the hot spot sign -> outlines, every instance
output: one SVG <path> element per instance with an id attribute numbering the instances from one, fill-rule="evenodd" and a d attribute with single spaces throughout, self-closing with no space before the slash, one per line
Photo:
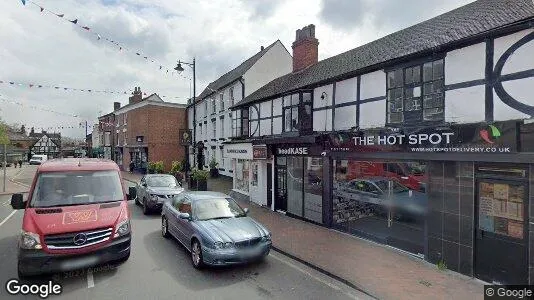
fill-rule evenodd
<path id="1" fill-rule="evenodd" d="M 444 133 L 420 134 L 414 134 L 406 135 L 402 134 L 394 135 L 369 136 L 357 137 L 352 137 L 355 146 L 368 145 L 401 145 L 405 144 L 414 145 L 420 145 L 425 143 L 429 143 L 434 145 L 445 144 L 451 144 L 451 138 L 455 134 L 452 132 L 442 132 Z"/>

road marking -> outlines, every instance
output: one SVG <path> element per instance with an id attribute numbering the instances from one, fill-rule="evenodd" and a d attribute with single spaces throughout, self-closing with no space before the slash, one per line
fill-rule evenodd
<path id="1" fill-rule="evenodd" d="M 332 283 L 326 281 L 314 275 L 294 264 L 290 262 L 278 257 L 275 255 L 271 254 L 270 256 L 283 263 L 295 269 L 312 278 L 330 287 L 331 288 L 341 292 L 347 296 L 353 299 L 361 299 L 356 296 L 350 293 L 344 291 L 338 286 Z"/>
<path id="2" fill-rule="evenodd" d="M 17 211 L 15 209 L 12 213 L 11 211 L 11 215 L 10 213 L 0 224 L 1 227 L 4 223 L 6 223 L 8 219 L 12 217 Z"/>
<path id="3" fill-rule="evenodd" d="M 90 288 L 94 287 L 94 280 L 93 273 L 91 268 L 90 267 L 87 271 L 87 282 L 88 288 Z"/>

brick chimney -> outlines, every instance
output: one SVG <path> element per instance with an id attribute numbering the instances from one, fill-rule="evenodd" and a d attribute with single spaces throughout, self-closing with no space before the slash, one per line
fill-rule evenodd
<path id="1" fill-rule="evenodd" d="M 129 97 L 129 104 L 141 102 L 142 100 L 142 93 L 140 87 L 135 87 L 134 90 L 135 91 L 131 94 L 133 95 Z"/>
<path id="2" fill-rule="evenodd" d="M 121 106 L 120 102 L 114 102 L 114 111 L 118 110 L 118 108 L 119 110 Z"/>
<path id="3" fill-rule="evenodd" d="M 318 62 L 318 46 L 319 44 L 318 39 L 315 38 L 315 25 L 311 24 L 303 28 L 296 30 L 296 38 L 292 45 L 293 53 L 293 72 L 296 72 L 308 67 Z"/>

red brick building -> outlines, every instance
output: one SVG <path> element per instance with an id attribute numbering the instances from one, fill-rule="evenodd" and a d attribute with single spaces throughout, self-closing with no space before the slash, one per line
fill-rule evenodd
<path id="1" fill-rule="evenodd" d="M 143 98 L 140 88 L 136 87 L 126 106 L 118 107 L 115 103 L 115 125 L 114 136 L 115 160 L 123 170 L 128 170 L 130 162 L 134 161 L 137 170 L 146 168 L 148 162 L 163 161 L 167 172 L 171 167 L 172 161 L 182 161 L 185 157 L 185 148 L 179 144 L 179 129 L 187 129 L 186 105 L 173 103 L 165 102 L 156 94 Z"/>

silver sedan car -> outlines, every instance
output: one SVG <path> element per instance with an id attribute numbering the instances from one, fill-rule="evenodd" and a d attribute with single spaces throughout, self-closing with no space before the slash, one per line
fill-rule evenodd
<path id="1" fill-rule="evenodd" d="M 248 209 L 242 209 L 232 198 L 225 194 L 216 192 L 183 192 L 164 204 L 162 210 L 161 231 L 164 238 L 172 236 L 182 243 L 190 253 L 193 266 L 198 269 L 208 265 L 230 265 L 258 261 L 266 257 L 269 253 L 272 244 L 270 232 L 261 224 L 247 216 Z"/>

